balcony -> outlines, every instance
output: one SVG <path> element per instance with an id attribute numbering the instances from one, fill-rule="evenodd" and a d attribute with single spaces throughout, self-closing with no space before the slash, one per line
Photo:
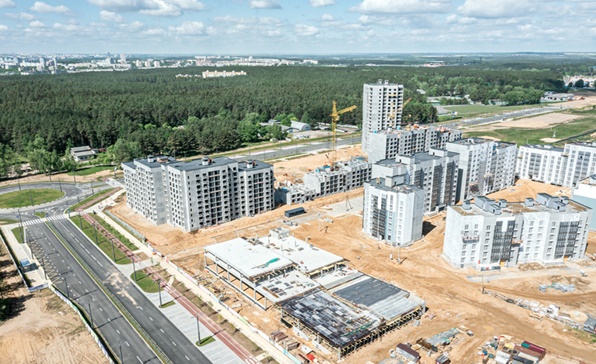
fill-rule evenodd
<path id="1" fill-rule="evenodd" d="M 462 242 L 465 244 L 471 244 L 478 243 L 480 239 L 480 235 L 464 234 L 462 234 Z"/>

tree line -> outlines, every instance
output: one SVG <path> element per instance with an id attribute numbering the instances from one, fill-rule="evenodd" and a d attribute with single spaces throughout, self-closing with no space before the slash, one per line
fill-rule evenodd
<path id="1" fill-rule="evenodd" d="M 107 162 L 117 163 L 127 158 L 152 153 L 209 153 L 233 149 L 244 143 L 285 136 L 280 126 L 260 126 L 267 120 L 277 117 L 286 125 L 293 120 L 304 121 L 314 126 L 320 122 L 329 122 L 332 101 L 336 100 L 339 108 L 356 105 L 361 109 L 363 84 L 381 79 L 403 84 L 406 90 L 405 98 L 414 98 L 403 110 L 404 120 L 421 123 L 437 121 L 437 110 L 426 101 L 426 96 L 469 96 L 472 100 L 484 102 L 500 99 L 517 104 L 538 102 L 535 96 L 547 90 L 556 90 L 563 87 L 560 72 L 553 70 L 491 70 L 461 67 L 426 68 L 410 67 L 249 67 L 245 77 L 204 79 L 174 77 L 178 73 L 200 74 L 205 68 L 164 69 L 106 73 L 90 73 L 55 75 L 5 76 L 0 81 L 0 146 L 1 158 L 12 155 L 29 160 L 47 160 L 42 165 L 52 165 L 51 159 L 56 155 L 62 158 L 70 147 L 84 145 L 108 150 L 105 156 Z M 362 112 L 342 114 L 341 123 L 360 125 Z M 0 176 L 4 175 L 10 162 L 9 158 L 0 164 Z M 35 149 L 51 154 L 42 158 L 40 153 L 34 154 Z M 423 90 L 425 95 L 416 91 Z"/>

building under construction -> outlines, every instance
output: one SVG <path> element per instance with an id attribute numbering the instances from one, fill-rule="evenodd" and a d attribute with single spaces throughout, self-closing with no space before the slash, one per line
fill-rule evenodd
<path id="1" fill-rule="evenodd" d="M 319 167 L 303 176 L 303 184 L 281 186 L 276 190 L 275 197 L 277 202 L 289 205 L 306 202 L 316 198 L 341 192 L 345 192 L 362 186 L 367 181 L 371 179 L 372 165 L 363 157 L 353 157 L 352 159 L 335 163 L 334 166 L 327 165 Z"/>
<path id="2" fill-rule="evenodd" d="M 340 358 L 375 340 L 385 333 L 402 326 L 422 315 L 426 308 L 423 300 L 396 286 L 369 276 L 349 267 L 346 261 L 339 256 L 315 247 L 307 242 L 292 237 L 287 229 L 279 228 L 270 231 L 268 236 L 248 240 L 239 238 L 205 247 L 205 267 L 262 309 L 267 309 L 273 306 L 280 310 L 282 323 L 291 326 L 297 334 L 312 341 L 314 346 L 326 353 L 335 353 Z"/>

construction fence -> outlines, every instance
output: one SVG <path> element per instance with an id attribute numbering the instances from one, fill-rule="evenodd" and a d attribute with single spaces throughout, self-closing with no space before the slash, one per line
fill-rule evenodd
<path id="1" fill-rule="evenodd" d="M 146 243 L 147 240 L 146 240 L 145 236 L 125 222 L 123 221 L 119 218 L 106 209 L 102 211 L 117 223 L 127 230 L 133 235 L 138 238 L 141 242 Z"/>

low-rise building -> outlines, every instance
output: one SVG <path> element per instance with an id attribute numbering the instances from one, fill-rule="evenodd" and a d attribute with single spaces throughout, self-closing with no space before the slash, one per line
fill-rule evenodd
<path id="1" fill-rule="evenodd" d="M 416 186 L 394 185 L 390 178 L 377 178 L 365 183 L 364 201 L 363 232 L 376 239 L 385 241 L 394 246 L 408 246 L 422 238 L 422 228 L 424 211 L 425 195 L 424 191 Z"/>
<path id="2" fill-rule="evenodd" d="M 469 267 L 480 269 L 489 269 L 501 266 L 513 266 L 523 263 L 554 263 L 583 258 L 587 247 L 588 225 L 592 212 L 588 207 L 563 197 L 556 197 L 540 192 L 535 200 L 530 198 L 523 202 L 509 202 L 505 200 L 496 201 L 483 196 L 477 196 L 473 204 L 466 200 L 462 205 L 448 207 L 447 213 L 443 255 L 453 266 L 462 268 Z"/>
<path id="3" fill-rule="evenodd" d="M 70 148 L 70 154 L 76 162 L 80 162 L 89 160 L 93 158 L 97 155 L 97 151 L 88 146 L 82 146 L 80 147 L 76 147 Z"/>
<path id="4" fill-rule="evenodd" d="M 514 184 L 517 149 L 515 144 L 500 142 L 479 138 L 468 138 L 446 143 L 446 150 L 459 154 L 459 164 L 458 187 L 456 197 L 457 202 L 477 196 L 484 195 L 504 189 Z"/>

